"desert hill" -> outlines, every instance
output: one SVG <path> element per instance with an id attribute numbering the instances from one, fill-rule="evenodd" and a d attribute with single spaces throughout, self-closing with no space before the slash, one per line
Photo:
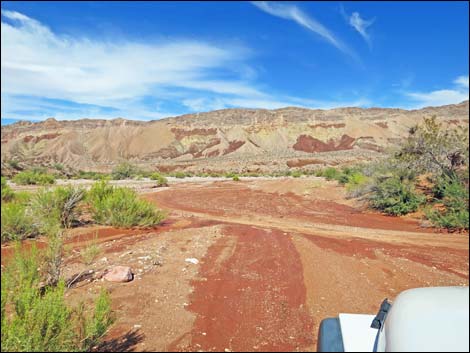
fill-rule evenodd
<path id="1" fill-rule="evenodd" d="M 117 163 L 126 160 L 143 167 L 165 171 L 180 169 L 195 171 L 218 171 L 225 170 L 248 171 L 270 171 L 303 166 L 334 165 L 374 159 L 406 136 L 408 129 L 426 117 L 434 116 L 449 126 L 469 125 L 469 104 L 468 100 L 458 104 L 412 110 L 375 108 L 342 108 L 327 110 L 315 110 L 292 107 L 273 110 L 255 109 L 226 109 L 204 113 L 190 114 L 148 122 L 122 119 L 106 120 L 83 119 L 74 121 L 58 121 L 52 118 L 37 123 L 21 122 L 1 127 L 1 152 L 2 170 L 8 169 L 8 160 L 15 160 L 25 165 L 50 165 L 60 163 L 70 168 L 83 170 L 108 171 Z"/>

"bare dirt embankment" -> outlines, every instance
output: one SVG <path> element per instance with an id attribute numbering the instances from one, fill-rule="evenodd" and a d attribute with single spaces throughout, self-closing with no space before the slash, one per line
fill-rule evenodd
<path id="1" fill-rule="evenodd" d="M 342 188 L 318 178 L 281 178 L 276 180 L 254 179 L 239 181 L 185 181 L 147 193 L 142 196 L 169 211 L 169 218 L 163 225 L 153 229 L 127 231 L 105 227 L 76 229 L 68 241 L 69 251 L 66 274 L 70 276 L 90 267 L 99 272 L 111 265 L 130 265 L 136 275 L 133 281 L 125 284 L 83 281 L 67 293 L 70 303 L 94 298 L 102 285 L 110 290 L 117 321 L 108 334 L 102 350 L 169 351 L 315 351 L 319 322 L 326 317 L 337 316 L 339 312 L 360 313 L 375 313 L 384 297 L 392 299 L 400 292 L 408 288 L 428 286 L 468 285 L 469 263 L 468 234 L 452 234 L 421 228 L 416 220 L 386 216 L 365 211 L 353 201 L 346 199 Z M 78 252 L 96 232 L 102 253 L 92 265 L 84 266 Z M 198 264 L 187 263 L 186 258 L 197 258 Z M 10 250 L 3 248 L 2 255 Z"/>

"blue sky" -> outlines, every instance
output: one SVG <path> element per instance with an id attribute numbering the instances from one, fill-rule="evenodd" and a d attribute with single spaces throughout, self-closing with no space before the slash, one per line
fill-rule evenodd
<path id="1" fill-rule="evenodd" d="M 148 120 L 188 113 L 235 107 L 275 109 L 286 106 L 296 106 L 325 109 L 345 106 L 418 108 L 431 105 L 458 103 L 468 98 L 469 36 L 468 2 L 174 2 L 14 2 L 2 1 L 1 6 L 1 72 L 2 124 L 13 119 L 41 120 L 50 117 L 62 119 L 125 117 L 131 119 Z"/>

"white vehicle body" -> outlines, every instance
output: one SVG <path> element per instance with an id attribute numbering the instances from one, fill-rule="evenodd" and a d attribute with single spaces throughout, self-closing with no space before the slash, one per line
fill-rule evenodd
<path id="1" fill-rule="evenodd" d="M 372 352 L 419 351 L 434 351 L 438 352 L 453 351 L 469 352 L 469 287 L 432 287 L 407 290 L 399 294 L 388 311 L 384 315 L 386 320 L 380 321 L 380 328 L 371 328 L 371 324 L 377 315 L 349 314 L 341 313 L 336 320 L 336 324 L 332 321 L 320 328 L 319 341 L 319 351 Z M 330 338 L 320 337 L 322 334 L 327 335 L 330 330 Z"/>

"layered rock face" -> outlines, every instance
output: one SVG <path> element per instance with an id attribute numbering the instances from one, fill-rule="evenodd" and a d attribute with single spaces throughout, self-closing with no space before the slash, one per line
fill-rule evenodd
<path id="1" fill-rule="evenodd" d="M 147 122 L 123 119 L 62 121 L 51 119 L 37 123 L 23 122 L 1 127 L 1 150 L 2 170 L 7 168 L 7 161 L 14 159 L 26 165 L 49 165 L 59 163 L 77 170 L 109 171 L 118 163 L 126 160 L 145 168 L 164 171 L 180 170 L 199 171 L 272 171 L 290 168 L 345 164 L 377 158 L 388 148 L 397 144 L 407 133 L 409 128 L 418 123 L 425 117 L 435 116 L 450 127 L 469 125 L 469 102 L 465 101 L 459 104 L 413 110 L 373 108 L 343 108 L 327 110 L 314 110 L 291 107 L 274 110 L 250 109 L 228 109 L 169 118 Z"/>

